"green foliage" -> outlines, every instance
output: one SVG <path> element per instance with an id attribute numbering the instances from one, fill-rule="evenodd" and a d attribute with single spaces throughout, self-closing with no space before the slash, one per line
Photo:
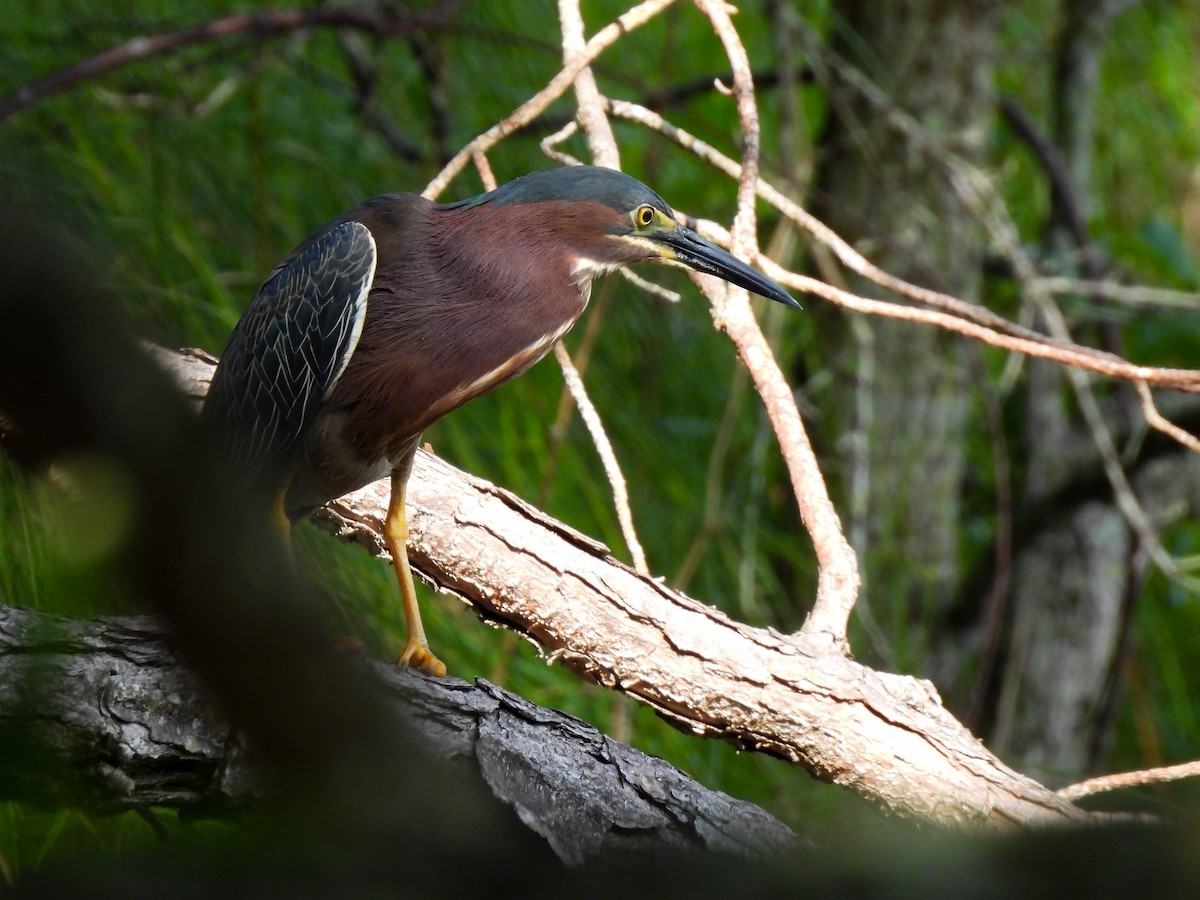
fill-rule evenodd
<path id="1" fill-rule="evenodd" d="M 1195 41 L 1200 28 L 1200 10 L 1190 3 L 1151 2 L 1132 5 L 1106 34 L 1095 104 L 1095 149 L 1093 171 L 1085 195 L 1089 232 L 1129 281 L 1185 290 L 1200 288 L 1196 245 L 1189 246 L 1180 221 L 1188 196 L 1188 180 L 1200 156 L 1200 75 L 1195 66 Z M 1133 603 L 1133 647 L 1124 665 L 1114 745 L 1103 765 L 1107 771 L 1140 768 L 1193 758 L 1200 743 L 1200 695 L 1197 680 L 1197 597 L 1153 572 Z M 1197 367 L 1196 336 L 1200 313 L 1069 301 L 1064 304 L 1081 333 L 1097 320 L 1117 323 L 1126 355 L 1134 361 L 1163 366 Z M 1004 17 L 1006 61 L 1000 72 L 1000 89 L 1018 99 L 1039 123 L 1051 121 L 1046 90 L 1052 76 L 1053 59 L 1046 52 L 1059 23 L 1046 17 L 1044 4 L 1025 3 Z M 1050 205 L 1045 179 L 1031 154 L 1004 128 L 996 134 L 994 155 L 1008 205 L 1026 241 L 1037 243 Z M 1191 522 L 1168 526 L 1162 540 L 1172 554 L 1183 559 L 1193 553 L 1198 531 Z M 1147 791 L 1147 796 L 1187 796 L 1188 789 Z M 1022 416 L 1020 408 L 1010 403 L 1010 416 Z"/>
<path id="2" fill-rule="evenodd" d="M 274 262 L 305 234 L 365 196 L 395 189 L 420 189 L 445 156 L 527 98 L 560 64 L 553 3 L 544 2 L 538 15 L 519 5 L 474 4 L 436 41 L 444 82 L 432 86 L 413 43 L 349 34 L 378 73 L 369 108 L 401 132 L 421 158 L 402 158 L 355 112 L 346 56 L 336 36 L 325 30 L 260 40 L 240 36 L 137 63 L 48 99 L 0 126 L 0 175 L 76 219 L 109 251 L 103 278 L 117 287 L 138 333 L 171 345 L 202 345 L 217 353 L 250 295 Z M 706 467 L 736 364 L 727 340 L 715 333 L 694 287 L 681 274 L 648 273 L 687 297 L 678 307 L 647 298 L 615 278 L 596 289 L 607 296 L 602 333 L 587 378 L 627 472 L 639 530 L 655 570 L 672 573 L 700 532 L 712 527 L 688 589 L 713 602 L 741 595 L 731 612 L 768 623 L 800 601 L 763 558 L 751 565 L 764 584 L 738 571 L 748 505 L 764 511 L 753 530 L 811 574 L 808 544 L 795 530 L 793 503 L 761 465 L 767 446 L 757 403 L 742 384 L 713 524 L 705 525 Z M 545 663 L 531 645 L 484 626 L 460 605 L 420 589 L 431 641 L 456 675 L 478 674 L 607 729 L 623 730 L 633 743 L 669 759 L 708 783 L 797 816 L 815 785 L 792 767 L 682 735 L 645 710 Z M 563 388 L 553 365 L 548 364 L 432 428 L 426 438 L 442 456 L 543 505 L 548 511 L 625 553 L 601 467 L 576 416 L 559 445 L 549 435 Z M 0 500 L 6 539 L 0 571 L 4 602 L 43 606 L 77 616 L 129 611 L 119 587 L 72 560 L 72 547 L 55 536 L 77 511 L 41 481 L 31 482 L 4 459 Z M 0 94 L 138 34 L 173 31 L 226 14 L 221 3 L 129 2 L 100 18 L 87 4 L 61 5 L 8 20 L 10 64 L 0 69 Z M 310 574 L 333 599 L 340 628 L 361 638 L 370 652 L 391 656 L 403 638 L 403 626 L 389 569 L 305 526 L 299 535 Z M 643 88 L 713 75 L 720 46 L 701 16 L 678 11 L 636 33 L 597 69 L 614 94 L 641 98 Z M 625 165 L 689 211 L 721 218 L 732 208 L 733 184 L 701 177 L 701 168 L 643 132 L 622 128 Z M 12 810 L 8 828 L 0 828 L 0 853 L 18 867 L 41 859 L 43 844 L 87 842 L 113 847 L 146 828 Z M 687 126 L 730 153 L 737 148 L 728 99 L 711 93 L 694 101 Z M 548 164 L 535 147 L 542 131 L 514 137 L 489 156 L 499 179 Z M 446 199 L 469 195 L 483 186 L 470 172 L 457 180 Z M 793 522 L 782 538 L 765 533 L 781 508 Z M 610 20 L 622 3 L 587 10 L 593 22 Z M 749 39 L 763 41 L 766 30 L 752 22 Z M 571 115 L 562 102 L 551 113 Z"/>
<path id="3" fill-rule="evenodd" d="M 359 199 L 392 189 L 420 190 L 448 155 L 534 93 L 561 64 L 553 2 L 468 4 L 448 29 L 414 40 L 318 30 L 268 38 L 240 36 L 141 61 L 64 91 L 0 124 L 0 181 L 74 220 L 104 252 L 108 267 L 96 276 L 118 287 L 134 327 L 149 339 L 218 351 L 262 276 L 302 237 Z M 624 467 L 638 527 L 654 572 L 686 579 L 687 591 L 747 621 L 791 630 L 800 623 L 814 587 L 813 555 L 757 402 L 687 279 L 666 271 L 643 273 L 685 295 L 679 306 L 648 298 L 617 277 L 597 286 L 591 315 L 604 317 L 586 379 Z M 1193 55 L 1200 23 L 1192 5 L 1152 2 L 1128 12 L 1114 36 L 1102 76 L 1092 210 L 1094 232 L 1134 277 L 1169 286 L 1196 287 L 1198 274 L 1179 227 L 1178 200 L 1200 149 L 1200 92 Z M 680 734 L 646 711 L 546 664 L 528 644 L 480 624 L 460 605 L 420 589 L 431 641 L 455 675 L 479 675 L 574 714 L 680 766 L 707 784 L 759 803 L 799 825 L 815 812 L 832 816 L 852 801 L 781 762 Z M 561 378 L 550 363 L 437 424 L 425 437 L 441 456 L 528 499 L 627 557 L 602 470 L 577 416 L 560 439 L 550 431 L 562 398 Z M 83 616 L 129 609 L 118 575 L 105 571 L 103 549 L 81 563 L 76 544 L 63 538 L 80 508 L 0 456 L 0 600 Z M 1149 758 L 1147 720 L 1162 759 L 1177 760 L 1199 746 L 1197 600 L 1153 578 L 1137 608 L 1138 660 L 1143 672 L 1122 709 L 1112 766 L 1138 765 Z M 139 34 L 168 32 L 228 14 L 224 3 L 134 0 L 105 4 L 59 1 L 6 8 L 0 27 L 0 95 Z M 701 15 L 683 4 L 620 42 L 595 66 L 601 85 L 614 96 L 643 100 L 658 91 L 724 74 L 720 44 Z M 299 535 L 309 574 L 333 599 L 339 625 L 381 656 L 395 653 L 404 629 L 387 567 L 305 526 Z M 43 814 L 10 804 L 0 808 L 0 863 L 16 871 L 35 865 L 57 846 L 118 847 L 151 839 L 140 818 L 94 821 L 74 813 Z M 659 138 L 619 123 L 624 166 L 687 212 L 728 219 L 735 189 Z M 1003 17 L 1001 87 L 1044 119 L 1054 23 L 1042 3 L 1013 4 Z M 1042 172 L 1009 130 L 997 127 L 992 146 L 994 167 L 1023 240 L 1036 243 L 1050 203 Z M 990 443 L 977 434 L 967 452 L 975 472 L 963 543 L 963 569 L 982 566 L 995 531 Z M 1195 366 L 1195 328 L 1181 328 L 1179 317 L 1121 316 L 1132 358 Z M 732 155 L 739 143 L 730 98 L 705 90 L 671 110 L 673 120 Z M 763 309 L 784 363 L 817 382 L 829 376 L 809 318 L 770 321 L 779 311 Z M 488 155 L 500 181 L 547 164 L 536 145 L 551 126 L 541 122 Z M 779 65 L 767 4 L 750 1 L 737 20 L 757 71 Z M 891 646 L 918 672 L 932 626 L 884 610 Z M 766 170 L 792 172 L 812 166 L 811 159 L 779 159 L 771 137 L 785 118 L 772 91 L 762 94 Z M 828 108 L 818 84 L 803 90 L 799 143 L 812 147 Z M 344 42 L 369 62 L 377 78 L 360 112 Z M 584 4 L 590 31 L 627 7 L 623 0 Z M 1196 529 L 1182 525 L 1169 536 L 1180 553 L 1195 553 Z M 457 178 L 446 199 L 471 195 L 483 186 L 472 172 Z M 370 117 L 386 120 L 411 153 L 397 153 Z M 980 367 L 998 378 L 1007 358 L 988 349 Z M 824 4 L 797 4 L 798 14 L 825 26 Z M 991 306 L 1010 316 L 1016 303 L 1000 291 Z M 551 109 L 555 128 L 574 110 L 562 101 Z M 587 317 L 567 342 L 578 348 Z M 778 222 L 762 222 L 763 243 Z"/>

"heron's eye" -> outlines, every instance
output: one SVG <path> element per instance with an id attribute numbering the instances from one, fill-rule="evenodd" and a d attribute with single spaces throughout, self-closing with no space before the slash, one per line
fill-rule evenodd
<path id="1" fill-rule="evenodd" d="M 634 218 L 638 227 L 645 228 L 652 224 L 655 218 L 655 211 L 653 207 L 649 205 L 643 205 L 636 210 Z"/>

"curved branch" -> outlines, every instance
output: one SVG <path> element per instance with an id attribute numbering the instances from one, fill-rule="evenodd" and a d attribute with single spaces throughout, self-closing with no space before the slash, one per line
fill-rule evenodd
<path id="1" fill-rule="evenodd" d="M 1135 365 L 1111 353 L 1048 336 L 1013 322 L 981 306 L 971 304 L 941 292 L 908 283 L 872 264 L 817 218 L 760 177 L 756 194 L 832 251 L 847 268 L 882 287 L 933 309 L 920 309 L 891 302 L 866 298 L 837 288 L 813 278 L 792 273 L 763 255 L 755 261 L 768 275 L 783 284 L 861 312 L 929 324 L 1026 355 L 1040 357 L 1112 377 L 1192 393 L 1200 393 L 1200 370 Z M 733 178 L 740 178 L 740 164 L 644 107 L 625 101 L 610 101 L 613 114 L 649 127 Z M 709 223 L 705 232 L 728 245 L 730 236 Z"/>
<path id="2" fill-rule="evenodd" d="M 622 36 L 645 23 L 673 4 L 676 0 L 645 0 L 641 4 L 627 11 L 592 37 L 584 46 L 544 87 L 507 117 L 476 137 L 462 148 L 427 186 L 422 195 L 431 199 L 438 197 L 477 152 L 485 152 L 500 141 L 524 127 L 570 88 L 579 74 L 597 57 Z"/>
<path id="3" fill-rule="evenodd" d="M 584 386 L 582 376 L 571 359 L 565 345 L 557 343 L 554 348 L 555 357 L 562 371 L 567 391 L 577 407 L 600 457 L 611 487 L 618 523 L 636 570 L 644 574 L 650 574 L 644 549 L 634 527 L 627 483 L 601 419 Z"/>
<path id="4" fill-rule="evenodd" d="M 1183 779 L 1200 777 L 1200 760 L 1175 765 L 1096 777 L 1063 788 L 1058 791 L 1059 795 L 1072 800 L 1081 799 L 1099 793 L 1152 784 L 1158 784 Z"/>
<path id="5" fill-rule="evenodd" d="M 751 628 L 616 561 L 604 547 L 491 484 L 464 474 L 431 454 L 419 453 L 409 486 L 410 558 L 415 568 L 439 590 L 464 600 L 488 619 L 509 627 L 543 647 L 554 660 L 590 679 L 626 693 L 691 733 L 722 739 L 795 762 L 822 779 L 846 786 L 877 804 L 905 816 L 948 823 L 986 825 L 1079 820 L 1088 814 L 1002 763 L 945 710 L 932 684 L 918 679 L 876 672 L 851 660 L 821 639 L 782 636 L 769 629 Z M 343 498 L 318 513 L 318 525 L 378 556 L 384 553 L 381 531 L 388 490 L 386 480 Z M 191 395 L 202 398 L 214 363 L 206 354 L 161 354 Z"/>
<path id="6" fill-rule="evenodd" d="M 384 36 L 404 35 L 440 24 L 463 4 L 464 0 L 445 0 L 440 5 L 421 13 L 397 15 L 380 8 L 356 7 L 332 7 L 310 10 L 276 10 L 233 15 L 198 26 L 159 34 L 137 37 L 29 83 L 0 100 L 0 122 L 53 95 L 69 89 L 83 82 L 100 77 L 132 63 L 175 52 L 188 47 L 244 34 L 266 37 L 323 27 L 356 29 Z"/>
<path id="7" fill-rule="evenodd" d="M 819 637 L 845 650 L 849 617 L 858 598 L 860 583 L 857 557 L 847 538 L 827 489 L 792 390 L 754 316 L 745 290 L 734 290 L 709 278 L 696 278 L 712 304 L 715 324 L 730 336 L 750 374 L 776 434 L 805 527 L 811 536 L 818 563 L 818 582 L 815 600 L 800 634 Z M 749 60 L 724 3 L 696 0 L 721 40 L 730 61 L 742 138 L 742 161 L 737 171 L 738 189 L 737 212 L 729 242 L 732 251 L 744 257 L 759 257 L 756 234 L 754 202 L 759 182 L 758 173 L 759 124 Z"/>

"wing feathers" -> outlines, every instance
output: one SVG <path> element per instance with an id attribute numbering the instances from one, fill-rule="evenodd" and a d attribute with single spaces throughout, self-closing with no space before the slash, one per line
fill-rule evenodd
<path id="1" fill-rule="evenodd" d="M 359 341 L 376 266 L 376 244 L 368 228 L 353 220 L 335 225 L 292 255 L 261 287 L 235 329 L 214 376 L 203 414 L 225 428 L 232 463 L 243 476 L 254 477 L 266 467 L 283 460 L 301 436 L 342 375 Z"/>

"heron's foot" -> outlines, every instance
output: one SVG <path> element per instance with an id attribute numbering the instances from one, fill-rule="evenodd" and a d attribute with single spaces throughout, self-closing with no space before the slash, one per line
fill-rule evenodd
<path id="1" fill-rule="evenodd" d="M 409 639 L 404 648 L 398 660 L 397 666 L 414 668 L 425 674 L 436 677 L 442 677 L 446 675 L 447 671 L 445 664 L 435 656 L 431 652 L 427 646 L 417 640 Z"/>

